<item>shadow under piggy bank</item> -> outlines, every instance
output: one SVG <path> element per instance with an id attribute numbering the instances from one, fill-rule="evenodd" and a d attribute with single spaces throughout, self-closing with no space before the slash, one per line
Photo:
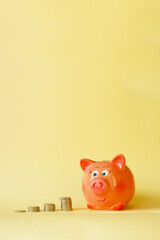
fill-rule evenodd
<path id="1" fill-rule="evenodd" d="M 159 210 L 160 212 L 160 194 L 159 196 L 151 193 L 150 194 L 145 193 L 139 194 L 141 193 L 136 193 L 131 202 L 123 209 L 126 210 Z"/>

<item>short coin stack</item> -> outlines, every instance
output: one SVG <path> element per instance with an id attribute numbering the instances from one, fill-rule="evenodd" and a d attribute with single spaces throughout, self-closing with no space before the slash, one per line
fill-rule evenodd
<path id="1" fill-rule="evenodd" d="M 55 204 L 53 203 L 45 203 L 44 206 L 44 211 L 47 212 L 51 212 L 55 211 Z"/>
<path id="2" fill-rule="evenodd" d="M 70 197 L 62 197 L 60 198 L 61 202 L 61 210 L 64 211 L 72 211 L 72 201 Z"/>
<path id="3" fill-rule="evenodd" d="M 39 212 L 40 210 L 39 206 L 29 206 L 28 208 L 28 212 Z"/>
<path id="4" fill-rule="evenodd" d="M 14 213 L 23 213 L 27 211 L 24 210 L 14 210 Z"/>

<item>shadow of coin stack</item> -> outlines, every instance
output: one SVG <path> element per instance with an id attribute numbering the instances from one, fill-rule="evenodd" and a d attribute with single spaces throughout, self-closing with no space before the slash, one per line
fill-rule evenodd
<path id="1" fill-rule="evenodd" d="M 61 202 L 61 210 L 64 211 L 72 211 L 72 201 L 70 197 L 62 197 L 60 198 Z"/>

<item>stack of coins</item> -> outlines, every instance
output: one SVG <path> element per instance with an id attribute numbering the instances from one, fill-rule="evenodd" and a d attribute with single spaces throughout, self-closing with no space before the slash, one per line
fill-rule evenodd
<path id="1" fill-rule="evenodd" d="M 27 211 L 24 210 L 14 210 L 14 213 L 23 213 Z"/>
<path id="2" fill-rule="evenodd" d="M 61 210 L 64 211 L 72 211 L 72 201 L 70 197 L 62 197 L 61 199 L 60 197 L 61 203 Z"/>
<path id="3" fill-rule="evenodd" d="M 29 206 L 28 208 L 28 212 L 39 212 L 40 210 L 39 206 Z"/>
<path id="4" fill-rule="evenodd" d="M 55 211 L 55 204 L 49 203 L 45 203 L 44 206 L 44 211 L 47 212 L 51 212 Z"/>

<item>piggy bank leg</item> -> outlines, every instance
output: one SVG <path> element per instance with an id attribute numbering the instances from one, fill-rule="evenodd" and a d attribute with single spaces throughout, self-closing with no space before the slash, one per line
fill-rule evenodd
<path id="1" fill-rule="evenodd" d="M 94 208 L 89 204 L 87 204 L 87 208 L 92 209 Z"/>
<path id="2" fill-rule="evenodd" d="M 115 204 L 111 207 L 109 208 L 112 210 L 122 210 L 123 209 L 125 205 L 120 203 L 117 203 Z"/>

